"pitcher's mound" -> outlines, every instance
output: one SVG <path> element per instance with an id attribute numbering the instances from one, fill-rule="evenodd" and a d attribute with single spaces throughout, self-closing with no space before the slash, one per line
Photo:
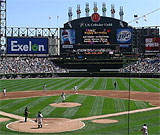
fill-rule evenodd
<path id="1" fill-rule="evenodd" d="M 67 102 L 65 103 L 56 103 L 50 104 L 50 106 L 59 107 L 74 107 L 82 105 L 78 103 Z"/>
<path id="2" fill-rule="evenodd" d="M 20 132 L 37 133 L 54 133 L 70 131 L 77 130 L 83 128 L 85 126 L 84 123 L 78 120 L 74 120 L 61 118 L 45 118 L 43 121 L 43 126 L 42 128 L 38 128 L 36 123 L 33 121 L 23 122 L 25 121 L 19 121 L 13 122 L 7 125 L 7 127 L 11 130 L 17 131 Z"/>

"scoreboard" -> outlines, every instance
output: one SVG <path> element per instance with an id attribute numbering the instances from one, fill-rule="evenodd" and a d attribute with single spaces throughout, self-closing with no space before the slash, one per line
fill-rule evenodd
<path id="1" fill-rule="evenodd" d="M 127 23 L 118 19 L 113 18 L 109 17 L 105 17 L 101 16 L 99 20 L 97 22 L 93 21 L 92 21 L 91 17 L 85 17 L 73 20 L 68 22 L 64 24 L 64 28 L 60 28 L 60 37 L 61 41 L 60 46 L 61 54 L 64 53 L 69 53 L 73 50 L 75 51 L 78 49 L 104 49 L 109 48 L 113 50 L 117 49 L 117 47 L 119 51 L 122 47 L 123 52 L 124 50 L 131 52 L 132 50 L 131 42 L 132 40 L 132 29 L 130 26 L 129 28 Z M 63 32 L 66 31 L 68 32 Z M 64 33 L 66 34 L 61 34 Z"/>

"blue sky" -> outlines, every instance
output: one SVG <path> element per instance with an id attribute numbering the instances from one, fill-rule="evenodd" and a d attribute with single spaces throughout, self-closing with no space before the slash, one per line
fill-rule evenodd
<path id="1" fill-rule="evenodd" d="M 67 17 L 69 7 L 72 7 L 73 15 L 73 19 L 76 19 L 76 12 L 77 4 L 81 4 L 81 17 L 85 17 L 85 6 L 86 2 L 88 2 L 90 6 L 90 16 L 93 12 L 93 2 L 97 2 L 98 8 L 98 12 L 101 16 L 102 12 L 101 10 L 102 6 L 102 2 L 106 2 L 107 8 L 107 15 L 108 17 L 112 16 L 110 14 L 111 4 L 114 4 L 115 6 L 116 11 L 115 18 L 119 19 L 119 7 L 123 5 L 124 15 L 124 21 L 129 22 L 133 20 L 135 18 L 133 17 L 136 13 L 139 17 L 156 9 L 160 8 L 160 0 L 96 0 L 64 0 L 7 0 L 7 26 L 10 27 L 49 27 L 56 28 L 58 24 L 59 28 L 64 26 L 62 25 L 68 21 L 68 15 Z M 130 23 L 131 26 L 141 27 L 146 26 L 160 26 L 160 10 L 158 10 L 158 11 L 147 16 L 146 17 L 147 22 L 143 20 L 145 19 L 143 18 L 138 21 L 138 24 L 133 22 L 134 23 Z M 59 16 L 58 20 L 57 21 L 57 16 Z M 48 18 L 50 17 L 51 19 Z"/>

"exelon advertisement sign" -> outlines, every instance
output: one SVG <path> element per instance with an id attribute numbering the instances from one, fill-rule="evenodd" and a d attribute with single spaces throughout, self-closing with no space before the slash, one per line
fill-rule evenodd
<path id="1" fill-rule="evenodd" d="M 10 54 L 47 54 L 48 52 L 48 38 L 29 38 L 13 37 L 7 37 L 7 53 Z"/>

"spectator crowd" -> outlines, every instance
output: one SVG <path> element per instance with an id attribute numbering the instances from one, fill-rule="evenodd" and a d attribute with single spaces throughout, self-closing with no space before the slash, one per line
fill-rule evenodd
<path id="1" fill-rule="evenodd" d="M 2 59 L 0 59 L 0 74 L 5 74 L 24 73 L 63 73 L 67 72 L 67 70 L 60 67 L 55 64 L 50 60 L 47 58 L 42 58 L 24 57 L 5 57 Z M 160 61 L 159 57 L 156 57 L 152 58 L 140 58 L 134 63 L 125 67 L 120 70 L 122 72 L 143 73 L 160 73 Z M 80 52 L 85 50 L 79 50 Z"/>
<path id="2" fill-rule="evenodd" d="M 156 57 L 152 58 L 139 58 L 137 62 L 136 60 L 136 63 L 134 63 L 125 67 L 121 69 L 121 72 L 125 72 L 140 73 L 160 73 L 160 61 L 159 57 Z"/>
<path id="3" fill-rule="evenodd" d="M 46 58 L 39 58 L 23 57 L 4 57 L 4 58 L 0 60 L 0 74 L 4 74 L 5 72 L 5 74 L 20 73 L 51 73 L 49 72 L 55 73 L 66 72 L 66 70 L 61 68 L 57 66 L 50 60 Z"/>

